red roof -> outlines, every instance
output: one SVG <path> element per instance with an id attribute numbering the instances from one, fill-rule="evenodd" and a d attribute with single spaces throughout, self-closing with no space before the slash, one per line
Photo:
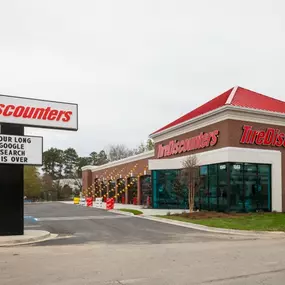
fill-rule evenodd
<path id="1" fill-rule="evenodd" d="M 151 134 L 155 134 L 162 131 L 177 125 L 214 110 L 227 105 L 238 106 L 238 107 L 268 111 L 276 112 L 281 113 L 285 113 L 285 102 L 255 92 L 241 87 L 231 88 L 231 89 L 216 97 L 204 104 L 183 116 L 161 128 L 153 133 Z"/>

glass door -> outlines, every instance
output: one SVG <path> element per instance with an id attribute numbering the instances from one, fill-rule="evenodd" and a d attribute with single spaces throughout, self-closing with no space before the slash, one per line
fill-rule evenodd
<path id="1" fill-rule="evenodd" d="M 244 212 L 244 189 L 243 168 L 243 164 L 241 163 L 231 163 L 230 166 L 230 201 L 229 203 L 230 211 L 243 212 Z"/>
<path id="2" fill-rule="evenodd" d="M 222 164 L 221 163 L 218 167 L 218 186 L 217 190 L 218 204 L 218 210 L 223 211 L 229 210 L 228 209 L 228 164 L 226 163 Z"/>
<path id="3" fill-rule="evenodd" d="M 258 199 L 257 190 L 258 182 L 257 165 L 255 164 L 251 164 L 245 163 L 244 166 L 244 189 L 245 211 L 247 212 L 256 211 L 258 207 Z"/>
<path id="4" fill-rule="evenodd" d="M 259 164 L 258 167 L 258 184 L 256 193 L 257 209 L 257 210 L 270 211 L 271 211 L 271 165 Z"/>

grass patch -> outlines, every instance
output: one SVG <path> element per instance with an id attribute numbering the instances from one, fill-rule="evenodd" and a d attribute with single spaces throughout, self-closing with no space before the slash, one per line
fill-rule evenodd
<path id="1" fill-rule="evenodd" d="M 143 214 L 143 212 L 135 209 L 119 209 L 120 211 L 133 213 L 135 215 L 139 215 Z"/>
<path id="2" fill-rule="evenodd" d="M 200 214 L 194 213 L 194 215 L 187 213 L 189 214 L 181 214 L 162 216 L 157 216 L 168 219 L 175 220 L 203 225 L 211 227 L 230 229 L 244 230 L 263 231 L 285 231 L 285 213 L 261 213 L 239 214 L 231 214 L 233 213 L 225 214 L 217 214 L 216 218 L 215 214 L 206 218 L 203 214 L 199 217 Z"/>

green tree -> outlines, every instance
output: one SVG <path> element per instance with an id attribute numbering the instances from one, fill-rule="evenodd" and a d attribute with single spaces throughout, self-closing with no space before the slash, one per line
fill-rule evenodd
<path id="1" fill-rule="evenodd" d="M 98 153 L 94 151 L 90 153 L 91 166 L 92 165 L 97 165 L 98 159 Z"/>
<path id="2" fill-rule="evenodd" d="M 58 179 L 62 177 L 63 176 L 64 160 L 64 152 L 60 149 L 55 148 L 51 148 L 49 149 L 43 153 L 43 166 L 42 171 L 43 169 L 44 173 L 49 174 L 52 178 L 53 179 Z"/>
<path id="3" fill-rule="evenodd" d="M 73 178 L 76 173 L 76 171 L 78 167 L 79 158 L 77 153 L 75 149 L 73 148 L 67 148 L 63 153 L 63 159 L 64 177 L 67 178 Z"/>
<path id="4" fill-rule="evenodd" d="M 90 157 L 79 157 L 77 163 L 77 177 L 80 178 L 82 177 L 82 167 L 87 165 L 91 165 L 92 163 L 92 158 Z"/>
<path id="5" fill-rule="evenodd" d="M 146 150 L 149 151 L 154 149 L 154 144 L 153 140 L 149 138 L 146 143 Z"/>
<path id="6" fill-rule="evenodd" d="M 152 139 L 149 139 L 145 142 L 147 143 L 141 142 L 141 144 L 134 150 L 134 154 L 139 154 L 144 152 L 149 151 L 154 149 L 154 144 Z"/>
<path id="7" fill-rule="evenodd" d="M 101 165 L 108 163 L 109 161 L 107 157 L 107 155 L 104 150 L 101 150 L 98 155 L 98 158 L 96 166 L 97 164 L 98 166 Z"/>
<path id="8" fill-rule="evenodd" d="M 25 166 L 24 169 L 24 194 L 27 198 L 34 199 L 40 198 L 41 192 L 41 182 L 37 168 L 33 166 Z"/>

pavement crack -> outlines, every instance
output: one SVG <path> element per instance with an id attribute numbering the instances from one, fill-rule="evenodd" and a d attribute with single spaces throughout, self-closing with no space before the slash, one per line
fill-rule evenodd
<path id="1" fill-rule="evenodd" d="M 259 272 L 255 273 L 240 275 L 224 278 L 214 279 L 205 281 L 201 283 L 196 283 L 199 284 L 207 284 L 219 282 L 224 281 L 234 280 L 246 278 L 253 276 L 260 276 L 266 274 L 270 274 L 284 272 L 285 270 L 285 268 L 280 268 L 282 269 L 279 269 L 268 271 Z"/>

